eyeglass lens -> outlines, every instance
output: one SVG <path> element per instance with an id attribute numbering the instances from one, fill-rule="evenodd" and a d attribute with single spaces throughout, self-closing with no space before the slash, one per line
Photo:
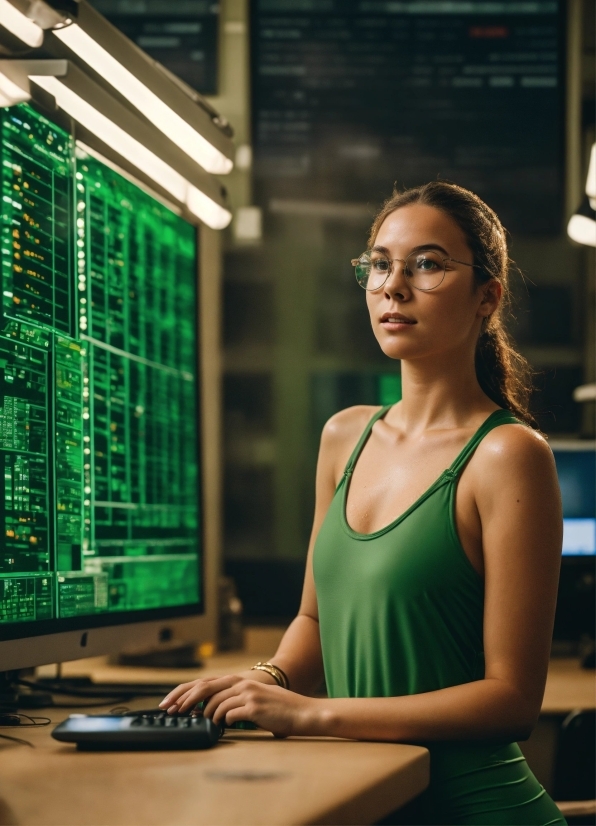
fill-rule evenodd
<path id="1" fill-rule="evenodd" d="M 426 250 L 413 253 L 407 257 L 403 266 L 405 275 L 414 288 L 421 290 L 430 290 L 438 286 L 444 278 L 445 266 L 443 258 L 436 252 L 432 250 Z M 394 263 L 381 253 L 372 250 L 364 253 L 358 258 L 355 264 L 355 275 L 360 286 L 369 291 L 379 289 L 385 283 L 392 271 Z M 399 266 L 401 262 L 395 262 Z"/>

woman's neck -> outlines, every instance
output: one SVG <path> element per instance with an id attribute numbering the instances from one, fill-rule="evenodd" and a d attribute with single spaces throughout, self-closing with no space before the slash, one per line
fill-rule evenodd
<path id="1" fill-rule="evenodd" d="M 458 357 L 448 353 L 447 358 L 437 357 L 402 362 L 402 399 L 397 412 L 401 423 L 409 433 L 422 432 L 426 430 L 459 427 L 475 424 L 474 419 L 481 415 L 487 415 L 499 406 L 488 398 L 482 390 L 477 380 L 473 358 Z"/>

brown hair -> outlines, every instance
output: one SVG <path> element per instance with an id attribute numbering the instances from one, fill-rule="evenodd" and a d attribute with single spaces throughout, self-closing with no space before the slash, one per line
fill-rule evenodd
<path id="1" fill-rule="evenodd" d="M 509 273 L 513 262 L 509 257 L 505 230 L 496 214 L 474 193 L 454 184 L 440 181 L 434 181 L 422 186 L 394 193 L 384 204 L 374 220 L 369 237 L 369 247 L 373 246 L 381 225 L 389 214 L 406 205 L 417 203 L 433 207 L 449 215 L 463 231 L 474 258 L 476 279 L 479 285 L 495 278 L 503 287 L 502 298 L 498 308 L 484 321 L 477 345 L 475 357 L 476 376 L 482 389 L 493 401 L 533 427 L 538 426 L 529 409 L 529 402 L 532 389 L 532 371 L 528 362 L 514 347 L 503 323 L 503 316 L 510 307 Z"/>

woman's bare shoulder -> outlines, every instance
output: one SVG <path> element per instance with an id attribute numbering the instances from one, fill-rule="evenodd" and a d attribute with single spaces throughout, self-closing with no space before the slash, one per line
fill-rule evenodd
<path id="1" fill-rule="evenodd" d="M 498 484 L 517 475 L 531 479 L 541 477 L 556 478 L 556 472 L 552 451 L 543 435 L 529 427 L 521 424 L 507 424 L 495 428 L 487 434 L 478 447 L 473 463 L 487 484 Z"/>
<path id="2" fill-rule="evenodd" d="M 545 437 L 539 432 L 525 425 L 519 424 L 506 424 L 493 428 L 482 441 L 479 447 L 479 455 L 483 455 L 488 460 L 497 460 L 502 459 L 508 461 L 518 456 L 525 458 L 543 458 L 552 456 L 552 452 Z"/>
<path id="3" fill-rule="evenodd" d="M 325 443 L 337 445 L 352 441 L 356 442 L 370 420 L 375 413 L 380 409 L 378 406 L 364 405 L 357 405 L 340 411 L 331 417 L 324 426 L 322 438 Z"/>
<path id="4" fill-rule="evenodd" d="M 358 405 L 340 411 L 329 419 L 323 429 L 320 448 L 320 462 L 330 470 L 335 479 L 341 473 L 361 435 L 373 415 L 380 409 L 376 406 Z"/>

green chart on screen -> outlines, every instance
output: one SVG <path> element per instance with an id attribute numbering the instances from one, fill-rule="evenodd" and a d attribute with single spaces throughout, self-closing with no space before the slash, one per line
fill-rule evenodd
<path id="1" fill-rule="evenodd" d="M 0 147 L 2 188 L 1 239 L 2 311 L 0 324 L 0 623 L 20 622 L 192 604 L 198 601 L 199 508 L 197 442 L 196 229 L 172 210 L 73 142 L 72 136 L 27 105 L 1 109 Z"/>

